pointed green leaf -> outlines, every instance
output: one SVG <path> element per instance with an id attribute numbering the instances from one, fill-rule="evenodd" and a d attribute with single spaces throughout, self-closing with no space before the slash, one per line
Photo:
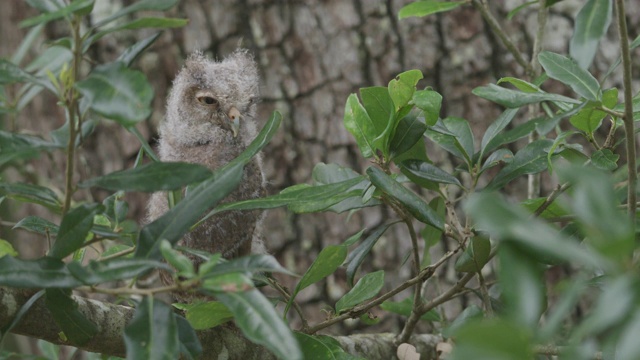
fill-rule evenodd
<path id="1" fill-rule="evenodd" d="M 64 258 L 83 246 L 87 236 L 93 224 L 94 216 L 103 210 L 103 206 L 99 204 L 85 204 L 73 209 L 66 214 L 62 220 L 55 242 L 49 253 L 49 256 L 60 259 Z"/>
<path id="2" fill-rule="evenodd" d="M 526 93 L 539 93 L 543 92 L 539 87 L 534 84 L 528 82 L 524 80 L 512 77 L 503 77 L 498 80 L 496 84 L 500 84 L 504 82 L 509 83 L 513 85 L 519 90 Z"/>
<path id="3" fill-rule="evenodd" d="M 233 315 L 225 305 L 220 302 L 214 301 L 206 302 L 188 304 L 175 304 L 175 306 L 184 311 L 185 311 L 187 320 L 195 330 L 203 330 L 212 328 L 233 319 Z"/>
<path id="4" fill-rule="evenodd" d="M 482 139 L 481 144 L 481 157 L 485 152 L 487 147 L 491 142 L 494 139 L 509 125 L 514 118 L 519 109 L 518 108 L 514 109 L 508 109 L 503 112 L 487 129 Z"/>
<path id="5" fill-rule="evenodd" d="M 19 23 L 20 27 L 28 27 L 40 24 L 44 24 L 48 22 L 62 18 L 77 12 L 82 12 L 92 8 L 95 0 L 77 0 L 72 2 L 68 5 L 64 7 L 58 9 L 54 11 L 46 12 L 40 15 L 24 20 Z"/>
<path id="6" fill-rule="evenodd" d="M 91 109 L 103 117 L 113 120 L 125 126 L 131 126 L 146 119 L 151 113 L 150 105 L 154 95 L 153 90 L 144 74 L 139 71 L 130 69 L 120 62 L 115 62 L 97 67 L 83 80 L 75 84 L 78 91 L 89 101 Z"/>
<path id="7" fill-rule="evenodd" d="M 179 350 L 179 342 L 176 319 L 173 315 L 172 308 L 161 301 L 150 296 L 146 296 L 140 302 L 133 317 L 127 326 L 124 331 L 124 340 L 127 352 L 127 359 L 147 359 L 170 360 L 178 358 Z"/>
<path id="8" fill-rule="evenodd" d="M 161 269 L 167 271 L 173 271 L 166 263 L 154 260 L 134 258 L 116 258 L 105 261 L 91 261 L 88 265 L 84 266 L 78 262 L 74 261 L 69 263 L 67 267 L 70 273 L 77 279 L 86 285 L 94 285 L 111 281 L 131 279 L 139 276 L 153 270 Z"/>
<path id="9" fill-rule="evenodd" d="M 25 260 L 19 259 L 9 256 L 0 257 L 0 285 L 18 288 L 74 288 L 82 285 L 68 270 L 63 262 L 58 259 L 47 257 L 34 260 Z"/>
<path id="10" fill-rule="evenodd" d="M 432 126 L 436 123 L 439 117 L 442 103 L 442 96 L 437 92 L 428 88 L 427 90 L 421 90 L 414 92 L 412 100 L 416 107 L 423 110 L 426 124 Z"/>
<path id="11" fill-rule="evenodd" d="M 471 239 L 469 244 L 465 250 L 455 262 L 455 269 L 459 272 L 473 272 L 475 273 L 481 271 L 490 258 L 491 246 L 489 239 L 483 236 L 476 236 Z"/>
<path id="12" fill-rule="evenodd" d="M 97 23 L 94 27 L 97 28 L 107 24 L 114 20 L 134 12 L 140 11 L 151 10 L 161 11 L 169 9 L 175 5 L 179 0 L 140 0 L 142 1 L 137 1 L 128 6 L 122 8 L 115 13 Z"/>
<path id="13" fill-rule="evenodd" d="M 456 346 L 447 359 L 451 360 L 484 359 L 534 359 L 534 352 L 531 345 L 532 341 L 529 328 L 522 326 L 515 325 L 503 318 L 493 317 L 495 318 L 481 319 L 469 322 L 457 330 L 453 335 L 457 339 Z"/>
<path id="14" fill-rule="evenodd" d="M 444 229 L 444 220 L 437 215 L 428 205 L 423 199 L 410 190 L 406 188 L 377 167 L 369 167 L 366 171 L 372 183 L 379 189 L 389 196 L 397 200 L 418 220 L 426 224 L 428 224 L 440 229 Z"/>
<path id="15" fill-rule="evenodd" d="M 542 51 L 538 57 L 540 63 L 550 77 L 559 81 L 571 87 L 574 92 L 583 97 L 589 100 L 596 101 L 600 100 L 602 93 L 598 81 L 587 71 L 581 68 L 574 60 L 558 54 L 547 51 Z"/>
<path id="16" fill-rule="evenodd" d="M 436 126 L 428 128 L 425 133 L 430 139 L 455 156 L 464 160 L 471 167 L 474 153 L 474 145 L 473 136 L 468 121 L 461 118 L 449 117 L 437 122 Z"/>
<path id="17" fill-rule="evenodd" d="M 406 175 L 411 178 L 411 176 L 424 180 L 447 184 L 453 184 L 462 187 L 462 185 L 458 179 L 441 169 L 429 163 L 416 160 L 406 160 L 399 165 Z"/>
<path id="18" fill-rule="evenodd" d="M 356 94 L 351 94 L 348 98 L 346 103 L 344 115 L 344 126 L 354 137 L 363 157 L 368 158 L 372 157 L 374 155 L 373 140 L 379 135 L 376 129 L 376 126 L 371 119 L 364 108 L 360 103 Z"/>
<path id="19" fill-rule="evenodd" d="M 241 272 L 250 275 L 262 272 L 275 272 L 287 274 L 293 276 L 297 275 L 281 266 L 274 257 L 270 255 L 266 255 L 252 254 L 254 255 L 245 256 L 240 258 L 223 261 L 212 267 L 205 272 L 200 271 L 200 275 L 205 278 L 236 272 Z"/>
<path id="20" fill-rule="evenodd" d="M 364 302 L 376 296 L 382 288 L 384 284 L 384 271 L 382 270 L 381 270 L 368 274 L 361 278 L 350 291 L 346 294 L 337 302 L 335 307 L 338 314 L 345 310 Z"/>
<path id="21" fill-rule="evenodd" d="M 503 164 L 507 164 L 512 161 L 514 156 L 512 152 L 509 149 L 503 148 L 497 150 L 489 155 L 483 165 L 480 171 L 480 174 L 488 169 L 497 165 Z"/>
<path id="22" fill-rule="evenodd" d="M 128 68 L 137 59 L 139 55 L 155 42 L 161 34 L 161 32 L 158 32 L 142 40 L 127 48 L 116 60 L 124 63 Z"/>
<path id="23" fill-rule="evenodd" d="M 608 0 L 588 0 L 584 5 L 576 17 L 573 35 L 571 39 L 569 48 L 571 57 L 576 60 L 581 68 L 586 69 L 590 66 L 596 53 L 599 41 L 606 33 L 611 21 L 613 4 Z"/>
<path id="24" fill-rule="evenodd" d="M 399 302 L 392 301 L 388 300 L 382 303 L 380 306 L 382 309 L 390 312 L 408 317 L 410 316 L 413 308 L 413 304 L 412 297 L 408 297 Z M 421 320 L 428 321 L 441 321 L 441 318 L 438 312 L 434 308 L 432 310 L 421 316 Z"/>
<path id="25" fill-rule="evenodd" d="M 0 59 L 0 85 L 6 85 L 15 83 L 32 82 L 39 82 L 36 78 L 13 63 L 6 59 Z"/>
<path id="26" fill-rule="evenodd" d="M 18 256 L 18 252 L 14 249 L 10 242 L 6 240 L 2 239 L 0 239 L 0 258 L 4 256 L 9 256 L 13 257 Z"/>
<path id="27" fill-rule="evenodd" d="M 621 156 L 613 153 L 610 149 L 600 149 L 593 153 L 591 157 L 591 162 L 592 160 L 593 165 L 600 169 L 607 170 L 611 171 L 616 169 L 618 167 L 617 162 Z"/>
<path id="28" fill-rule="evenodd" d="M 388 91 L 395 107 L 395 111 L 397 112 L 402 108 L 406 106 L 413 97 L 416 87 L 418 81 L 423 78 L 422 71 L 413 69 L 415 70 L 409 70 L 397 75 L 395 79 L 391 80 L 388 85 Z"/>
<path id="29" fill-rule="evenodd" d="M 414 147 L 418 141 L 422 141 L 424 133 L 427 128 L 424 122 L 419 117 L 408 115 L 399 121 L 395 132 L 393 138 L 390 143 L 390 157 L 395 158 L 406 153 Z"/>
<path id="30" fill-rule="evenodd" d="M 355 249 L 351 252 L 346 260 L 347 266 L 347 282 L 349 286 L 353 286 L 353 280 L 358 269 L 377 241 L 392 224 L 384 224 L 379 226 Z"/>
<path id="31" fill-rule="evenodd" d="M 465 3 L 465 1 L 442 1 L 425 0 L 421 1 L 416 1 L 407 5 L 400 9 L 398 14 L 398 18 L 401 19 L 409 17 L 421 17 L 432 14 L 440 12 L 444 12 L 452 10 Z"/>
<path id="32" fill-rule="evenodd" d="M 339 359 L 334 353 L 331 348 L 321 341 L 316 338 L 317 337 L 298 332 L 294 332 L 295 337 L 300 346 L 303 356 L 305 360 L 337 360 Z"/>
<path id="33" fill-rule="evenodd" d="M 44 235 L 48 234 L 52 235 L 56 235 L 58 231 L 58 226 L 51 222 L 45 219 L 35 216 L 29 216 L 19 221 L 12 229 L 16 229 L 20 228 L 40 234 Z"/>
<path id="34" fill-rule="evenodd" d="M 284 359 L 299 360 L 303 359 L 302 353 L 291 331 L 278 314 L 268 299 L 256 289 L 250 291 L 242 292 L 219 293 L 215 295 L 234 315 L 237 326 L 241 329 L 242 333 L 251 341 L 257 344 L 264 346 L 272 352 L 278 357 Z"/>
<path id="35" fill-rule="evenodd" d="M 477 87 L 471 91 L 472 93 L 480 97 L 494 102 L 509 108 L 516 108 L 524 105 L 546 101 L 555 101 L 578 104 L 579 101 L 565 96 L 543 92 L 529 93 L 519 91 L 505 88 L 494 84 L 489 84 L 485 86 Z"/>
<path id="36" fill-rule="evenodd" d="M 83 345 L 93 338 L 99 331 L 98 327 L 84 316 L 78 309 L 78 304 L 72 299 L 70 290 L 62 289 L 47 289 L 45 296 L 45 304 L 58 325 L 72 344 Z"/>
<path id="37" fill-rule="evenodd" d="M 551 146 L 553 142 L 547 139 L 541 139 L 528 144 L 522 149 L 516 153 L 512 161 L 505 166 L 491 181 L 487 186 L 485 190 L 496 190 L 501 188 L 508 183 L 522 175 L 538 173 L 546 169 L 548 164 L 547 161 L 548 150 Z"/>
<path id="38" fill-rule="evenodd" d="M 600 126 L 603 120 L 607 114 L 603 111 L 595 109 L 597 105 L 598 107 L 599 102 L 593 102 L 589 101 L 587 105 L 574 115 L 570 117 L 569 121 L 574 127 L 588 134 L 593 134 Z"/>
<path id="39" fill-rule="evenodd" d="M 375 87 L 360 88 L 360 95 L 364 108 L 372 122 L 375 129 L 376 136 L 382 134 L 387 127 L 389 123 L 393 118 L 395 114 L 394 109 L 394 104 L 386 87 L 377 86 Z"/>
<path id="40" fill-rule="evenodd" d="M 0 183 L 0 195 L 19 201 L 42 205 L 50 209 L 59 211 L 62 205 L 55 192 L 48 188 L 42 186 L 23 183 Z"/>
<path id="41" fill-rule="evenodd" d="M 95 187 L 99 187 L 115 191 L 119 190 L 130 191 L 151 192 L 167 190 L 176 190 L 188 185 L 203 181 L 213 175 L 210 169 L 198 164 L 174 162 L 153 162 L 135 168 L 114 172 L 106 175 L 81 182 L 78 186 L 82 188 Z"/>
<path id="42" fill-rule="evenodd" d="M 322 250 L 298 283 L 292 295 L 292 299 L 302 290 L 335 272 L 335 270 L 343 264 L 347 256 L 347 247 L 343 245 L 330 245 L 322 249 Z"/>

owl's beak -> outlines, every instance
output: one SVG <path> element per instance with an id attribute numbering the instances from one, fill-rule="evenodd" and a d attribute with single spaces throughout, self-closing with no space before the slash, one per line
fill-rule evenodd
<path id="1" fill-rule="evenodd" d="M 227 114 L 228 117 L 231 122 L 231 129 L 233 133 L 233 138 L 237 137 L 239 131 L 241 114 L 239 110 L 235 107 L 231 107 Z"/>

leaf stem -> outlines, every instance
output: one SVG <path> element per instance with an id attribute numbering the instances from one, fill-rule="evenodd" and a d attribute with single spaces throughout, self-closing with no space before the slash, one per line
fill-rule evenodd
<path id="1" fill-rule="evenodd" d="M 637 181 L 636 162 L 636 145 L 634 129 L 631 75 L 631 60 L 627 27 L 625 5 L 624 0 L 615 0 L 618 22 L 618 29 L 620 40 L 621 53 L 623 68 L 623 84 L 625 108 L 624 111 L 624 123 L 626 139 L 628 178 L 628 213 L 632 221 L 632 226 L 635 227 L 636 199 L 636 185 Z"/>

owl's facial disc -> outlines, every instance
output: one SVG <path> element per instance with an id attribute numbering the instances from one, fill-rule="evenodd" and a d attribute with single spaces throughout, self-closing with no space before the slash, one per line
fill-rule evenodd
<path id="1" fill-rule="evenodd" d="M 237 137 L 239 131 L 241 114 L 239 110 L 235 107 L 231 107 L 228 112 L 227 115 L 231 123 L 231 129 L 233 133 L 234 138 Z"/>

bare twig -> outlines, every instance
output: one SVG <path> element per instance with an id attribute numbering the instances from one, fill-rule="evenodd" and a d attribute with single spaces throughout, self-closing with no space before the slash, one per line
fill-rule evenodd
<path id="1" fill-rule="evenodd" d="M 290 301 L 291 295 L 284 286 L 277 281 L 278 280 L 271 276 L 266 276 L 267 280 L 272 287 L 282 295 L 285 302 Z M 298 303 L 293 299 L 291 302 L 294 309 L 298 314 L 300 318 L 302 323 L 302 327 L 301 331 L 303 332 L 307 330 L 308 324 L 303 312 Z"/>
<path id="2" fill-rule="evenodd" d="M 551 194 L 549 194 L 545 201 L 539 206 L 533 214 L 534 217 L 537 217 L 541 215 L 557 198 L 560 195 L 572 185 L 567 182 L 562 185 L 558 184 Z"/>
<path id="3" fill-rule="evenodd" d="M 628 178 L 629 182 L 628 187 L 628 213 L 631 219 L 632 226 L 635 226 L 636 200 L 636 185 L 637 181 L 636 162 L 636 145 L 634 129 L 631 75 L 631 61 L 626 16 L 625 5 L 624 0 L 615 0 L 616 8 L 617 18 L 623 68 L 623 86 L 625 107 L 623 116 L 626 139 Z"/>

